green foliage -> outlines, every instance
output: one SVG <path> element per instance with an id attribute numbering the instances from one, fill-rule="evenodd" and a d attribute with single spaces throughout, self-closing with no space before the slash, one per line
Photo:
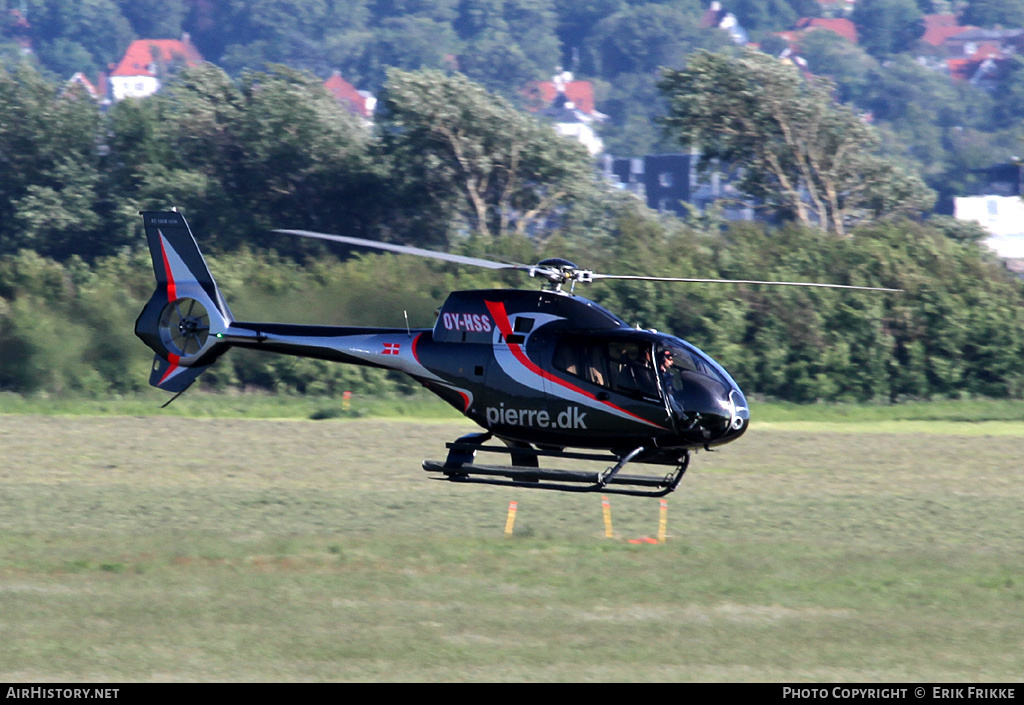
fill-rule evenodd
<path id="1" fill-rule="evenodd" d="M 132 27 L 114 0 L 78 0 L 71 2 L 56 0 L 24 0 L 24 7 L 34 35 L 42 40 L 36 48 L 44 64 L 50 64 L 66 78 L 79 69 L 92 75 L 120 59 L 133 37 Z M 73 64 L 69 60 L 79 61 L 86 57 L 91 60 L 87 65 Z"/>
<path id="2" fill-rule="evenodd" d="M 355 325 L 432 325 L 434 310 L 452 289 L 523 284 L 516 279 L 393 256 L 362 256 L 338 262 L 320 245 L 300 244 L 266 231 L 274 227 L 303 227 L 442 246 L 473 255 L 527 262 L 558 255 L 599 271 L 751 279 L 812 280 L 904 288 L 905 294 L 883 296 L 794 289 L 676 287 L 630 282 L 600 284 L 586 293 L 632 322 L 683 335 L 722 361 L 748 392 L 798 401 L 896 399 L 969 395 L 1024 397 L 1022 288 L 978 247 L 979 230 L 943 218 L 919 225 L 896 219 L 897 211 L 921 208 L 920 181 L 869 151 L 890 135 L 877 135 L 851 111 L 834 105 L 828 83 L 804 83 L 794 71 L 767 56 L 699 54 L 668 82 L 679 130 L 711 137 L 709 154 L 728 159 L 755 153 L 763 166 L 773 155 L 785 169 L 751 183 L 765 197 L 784 175 L 796 174 L 827 197 L 829 180 L 801 170 L 800 161 L 820 163 L 846 200 L 805 219 L 830 228 L 734 226 L 723 232 L 710 218 L 686 223 L 647 212 L 631 195 L 609 193 L 595 178 L 591 160 L 581 149 L 464 76 L 432 71 L 392 71 L 377 135 L 342 110 L 313 76 L 278 67 L 234 79 L 210 64 L 183 71 L 155 98 L 117 103 L 105 116 L 80 93 L 59 91 L 26 62 L 0 77 L 0 390 L 97 395 L 135 391 L 146 384 L 151 356 L 132 334 L 132 322 L 154 287 L 147 253 L 143 253 L 137 210 L 178 206 L 185 210 L 237 315 L 244 318 Z M 401 395 L 412 389 L 407 379 L 378 371 L 252 354 L 229 354 L 201 379 L 213 389 L 256 388 L 296 394 L 348 391 Z M 900 59 L 881 66 L 856 56 L 879 86 L 864 89 L 888 118 L 905 121 L 922 146 L 927 129 L 915 127 L 915 104 L 939 111 L 959 145 L 959 168 L 965 174 L 989 145 L 981 130 L 955 127 L 982 123 L 948 91 Z M 754 122 L 741 139 L 713 132 L 718 109 Z M 786 145 L 786 130 L 806 140 L 803 151 L 750 152 L 758 147 Z M 918 93 L 897 94 L 898 76 L 910 77 Z M 501 22 L 514 25 L 505 5 Z"/>
<path id="3" fill-rule="evenodd" d="M 662 276 L 715 276 L 737 279 L 813 281 L 902 288 L 899 294 L 861 294 L 818 289 L 774 287 L 683 287 L 621 282 L 607 283 L 586 293 L 637 325 L 675 332 L 691 341 L 721 361 L 748 393 L 795 401 L 857 401 L 970 396 L 1021 397 L 1024 378 L 1024 317 L 1021 313 L 1022 289 L 984 250 L 966 238 L 959 242 L 947 236 L 945 230 L 902 222 L 858 228 L 851 237 L 839 237 L 813 229 L 792 226 L 778 230 L 735 224 L 722 239 L 680 226 L 667 227 L 640 212 L 623 215 L 616 228 L 614 249 L 597 263 L 603 271 L 643 273 Z"/>
<path id="4" fill-rule="evenodd" d="M 610 80 L 622 73 L 642 73 L 653 74 L 661 67 L 681 67 L 686 55 L 694 49 L 705 45 L 707 32 L 699 29 L 698 23 L 699 15 L 695 12 L 687 13 L 671 5 L 644 4 L 627 7 L 597 23 L 587 48 L 593 72 Z"/>
<path id="5" fill-rule="evenodd" d="M 859 42 L 869 53 L 878 58 L 884 58 L 890 55 L 910 48 L 924 33 L 922 13 L 915 0 L 859 0 L 851 15 L 851 19 L 857 27 Z"/>
<path id="6" fill-rule="evenodd" d="M 882 294 L 755 286 L 693 286 L 630 282 L 603 282 L 584 293 L 635 324 L 681 335 L 720 360 L 748 393 L 793 401 L 864 401 L 976 396 L 1024 398 L 1024 293 L 974 242 L 950 239 L 942 229 L 903 222 L 861 228 L 845 239 L 813 228 L 735 226 L 723 235 L 711 235 L 635 207 L 621 209 L 604 247 L 583 246 L 581 241 L 554 240 L 540 253 L 526 240 L 501 239 L 480 254 L 526 262 L 558 253 L 599 271 L 730 278 L 818 281 L 903 288 L 903 294 Z M 103 258 L 90 266 L 77 259 L 61 264 L 27 251 L 0 258 L 0 391 L 99 394 L 131 392 L 145 387 L 151 355 L 132 335 L 133 319 L 152 291 L 151 268 L 143 253 Z M 333 324 L 404 326 L 406 314 L 412 327 L 432 326 L 433 313 L 450 290 L 494 286 L 492 275 L 451 270 L 448 265 L 389 255 L 369 255 L 344 261 L 323 256 L 302 266 L 272 254 L 244 250 L 211 258 L 210 266 L 237 316 L 243 319 Z M 264 390 L 288 394 L 338 394 L 345 391 L 386 396 L 405 395 L 416 387 L 406 378 L 389 372 L 234 350 L 200 378 L 206 388 Z"/>
<path id="7" fill-rule="evenodd" d="M 0 3 L 0 9 L 23 6 L 30 18 L 30 28 L 16 26 L 16 16 L 0 13 L 0 65 L 37 64 L 46 75 L 63 81 L 78 70 L 93 79 L 121 56 L 129 41 L 137 37 L 177 38 L 187 33 L 202 55 L 238 79 L 248 72 L 274 73 L 274 65 L 288 65 L 323 78 L 338 70 L 358 88 L 380 93 L 389 68 L 456 70 L 518 105 L 524 84 L 564 67 L 595 85 L 598 109 L 611 117 L 600 129 L 609 153 L 637 156 L 672 149 L 653 124 L 666 111 L 653 86 L 661 67 L 681 68 L 694 49 L 723 50 L 733 46 L 725 32 L 698 26 L 706 2 L 695 0 L 449 0 L 433 3 L 420 0 L 226 0 L 222 2 L 174 0 L 22 0 Z M 805 33 L 799 51 L 814 73 L 832 78 L 839 100 L 871 113 L 884 136 L 881 151 L 921 171 L 929 186 L 940 193 L 940 212 L 952 212 L 951 198 L 979 188 L 977 170 L 1016 155 L 1024 114 L 1014 71 L 1000 77 L 991 95 L 970 83 L 952 81 L 933 56 L 931 66 L 907 70 L 929 48 L 920 46 L 921 13 L 961 11 L 960 22 L 988 27 L 1022 25 L 1022 10 L 1018 0 L 962 0 L 953 4 L 928 0 L 860 0 L 852 17 L 862 38 L 857 47 L 826 31 Z M 733 0 L 724 4 L 765 51 L 778 56 L 787 43 L 773 33 L 792 28 L 797 18 L 834 14 L 814 0 Z M 117 190 L 98 184 L 96 209 L 106 215 L 121 210 Z M 428 227 L 407 214 L 383 227 L 387 233 Z M 381 201 L 358 190 L 345 196 L 361 201 L 344 216 L 358 215 Z M 61 198 L 45 191 L 26 203 L 30 208 Z M 193 180 L 193 203 L 214 198 L 211 182 L 200 195 Z M 14 40 L 32 42 L 33 53 L 26 58 Z M 127 227 L 121 217 L 113 229 L 121 237 Z M 974 131 L 966 142 L 953 132 L 960 129 Z M 165 183 L 159 178 L 146 189 L 156 191 Z M 376 211 L 369 219 L 382 221 L 387 215 Z M 425 240 L 439 241 L 436 228 Z M 381 184 L 375 174 L 368 187 Z"/>
<path id="8" fill-rule="evenodd" d="M 187 212 L 196 230 L 212 234 L 217 246 L 231 248 L 244 243 L 271 244 L 266 231 L 282 226 L 330 229 L 336 222 L 350 222 L 357 228 L 376 213 L 364 191 L 376 176 L 366 161 L 370 134 L 324 90 L 316 78 L 278 66 L 265 73 L 247 73 L 237 83 L 213 65 L 204 64 L 181 72 L 163 94 L 140 104 L 125 100 L 111 114 L 110 171 L 120 197 L 136 204 L 135 210 L 176 206 Z"/>
<path id="9" fill-rule="evenodd" d="M 100 118 L 97 106 L 80 91 L 58 93 L 29 63 L 22 63 L 12 74 L 0 67 L 0 252 L 11 252 L 21 247 L 30 247 L 44 254 L 61 257 L 111 246 L 116 243 L 98 241 L 102 234 L 96 210 L 99 206 L 99 155 L 97 146 Z"/>
<path id="10" fill-rule="evenodd" d="M 1024 7 L 1014 0 L 966 0 L 966 4 L 960 21 L 965 24 L 986 27 L 1019 27 L 1024 26 Z"/>
<path id="11" fill-rule="evenodd" d="M 737 0 L 723 5 L 726 9 L 736 15 L 737 19 L 742 26 L 749 30 L 769 30 L 778 31 L 791 28 L 800 17 L 809 15 L 799 11 L 801 3 L 784 0 Z"/>
<path id="12" fill-rule="evenodd" d="M 872 73 L 878 69 L 878 62 L 861 47 L 830 31 L 812 31 L 804 34 L 800 40 L 799 53 L 807 62 L 809 70 L 816 75 L 828 77 L 836 83 L 839 101 L 845 103 L 853 102 L 860 103 L 874 83 L 875 77 Z"/>
<path id="13" fill-rule="evenodd" d="M 551 127 L 516 110 L 512 105 L 459 74 L 449 76 L 436 71 L 406 72 L 395 70 L 390 73 L 381 122 L 386 152 L 392 157 L 397 189 L 426 190 L 439 206 L 457 212 L 463 221 L 452 225 L 488 240 L 512 233 L 531 234 L 541 240 L 549 236 L 554 217 L 576 202 L 587 198 L 596 186 L 590 157 L 580 145 L 557 135 Z"/>
<path id="14" fill-rule="evenodd" d="M 725 166 L 741 169 L 740 189 L 785 216 L 795 217 L 799 222 L 841 234 L 853 223 L 873 220 L 885 215 L 918 213 L 930 209 L 935 197 L 919 178 L 895 161 L 877 154 L 880 141 L 874 129 L 849 107 L 834 103 L 832 83 L 826 79 L 802 76 L 793 65 L 755 51 L 745 49 L 738 57 L 701 51 L 692 55 L 685 70 L 665 70 L 660 86 L 671 106 L 664 124 L 684 145 L 700 148 L 704 166 L 717 159 Z"/>
<path id="15" fill-rule="evenodd" d="M 196 4 L 185 0 L 115 0 L 118 7 L 131 26 L 137 36 L 150 39 L 177 39 L 181 36 L 188 5 Z"/>

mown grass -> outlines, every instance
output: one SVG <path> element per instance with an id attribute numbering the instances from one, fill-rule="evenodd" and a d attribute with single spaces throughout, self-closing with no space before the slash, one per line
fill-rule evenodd
<path id="1" fill-rule="evenodd" d="M 1015 681 L 1024 676 L 1024 472 L 1024 432 L 992 436 L 873 432 L 868 422 L 856 433 L 765 424 L 719 452 L 698 454 L 679 490 L 670 497 L 666 543 L 631 545 L 626 539 L 657 535 L 659 508 L 657 500 L 611 496 L 614 539 L 606 539 L 599 496 L 454 485 L 430 480 L 418 464 L 468 428 L 467 422 L 347 419 L 318 421 L 164 416 L 99 417 L 32 414 L 0 419 L 0 681 L 198 681 Z M 519 502 L 514 536 L 503 536 L 508 502 Z"/>
<path id="2" fill-rule="evenodd" d="M 369 417 L 400 418 L 459 419 L 461 415 L 438 398 L 425 392 L 408 395 L 378 396 L 355 394 L 347 401 L 341 397 L 274 394 L 255 392 L 240 393 L 234 392 L 221 393 L 192 390 L 172 401 L 172 394 L 152 389 L 126 395 L 95 397 L 68 395 L 26 395 L 0 392 L 0 414 L 23 414 L 83 416 L 178 416 L 196 418 L 279 418 L 302 419 L 364 418 Z"/>
<path id="3" fill-rule="evenodd" d="M 214 392 L 190 390 L 163 408 L 172 396 L 155 388 L 120 396 L 26 395 L 0 391 L 0 414 L 22 414 L 100 416 L 179 416 L 203 418 L 292 418 L 297 419 L 378 418 L 461 419 L 460 414 L 438 398 L 424 391 L 408 395 L 377 396 L 355 393 L 348 402 L 341 397 L 260 393 Z M 960 400 L 906 401 L 898 403 L 833 403 L 801 404 L 755 399 L 750 401 L 754 422 L 774 424 L 823 423 L 875 424 L 908 421 L 970 423 L 1024 421 L 1024 400 L 972 398 Z"/>

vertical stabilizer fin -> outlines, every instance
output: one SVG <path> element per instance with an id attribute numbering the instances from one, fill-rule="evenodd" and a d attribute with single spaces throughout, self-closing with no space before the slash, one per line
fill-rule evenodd
<path id="1" fill-rule="evenodd" d="M 221 340 L 234 318 L 212 276 L 183 215 L 175 211 L 142 213 L 143 220 L 157 287 L 136 321 L 135 332 L 156 354 L 150 380 L 153 386 L 173 392 L 184 391 L 228 346 Z"/>

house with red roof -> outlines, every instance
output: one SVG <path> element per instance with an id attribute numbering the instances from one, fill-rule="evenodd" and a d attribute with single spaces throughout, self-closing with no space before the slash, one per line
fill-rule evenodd
<path id="1" fill-rule="evenodd" d="M 111 73 L 109 79 L 114 99 L 139 98 L 153 94 L 159 90 L 161 83 L 170 69 L 180 66 L 193 66 L 204 61 L 186 33 L 181 40 L 162 39 L 158 40 L 149 39 L 135 40 L 129 46 L 124 56 Z"/>
<path id="2" fill-rule="evenodd" d="M 589 81 L 574 80 L 573 75 L 569 72 L 559 72 L 549 81 L 532 81 L 525 86 L 523 93 L 532 109 L 537 110 L 552 105 L 561 95 L 576 109 L 588 115 L 595 115 L 595 104 L 593 86 Z"/>
<path id="3" fill-rule="evenodd" d="M 338 71 L 334 71 L 332 75 L 323 83 L 324 87 L 343 105 L 353 114 L 365 120 L 372 120 L 376 104 L 376 99 L 370 92 L 357 90 L 354 86 L 342 77 Z"/>
<path id="4" fill-rule="evenodd" d="M 957 15 L 950 13 L 932 14 L 923 16 L 925 31 L 921 38 L 922 42 L 933 47 L 941 47 L 950 38 L 970 29 L 977 29 L 976 27 L 959 25 Z"/>
<path id="5" fill-rule="evenodd" d="M 796 24 L 796 29 L 806 32 L 813 30 L 823 30 L 832 31 L 855 45 L 859 42 L 856 27 L 851 20 L 844 18 L 800 18 Z"/>
<path id="6" fill-rule="evenodd" d="M 567 71 L 558 71 L 550 81 L 534 81 L 527 84 L 522 91 L 530 110 L 554 125 L 556 132 L 560 135 L 574 139 L 582 143 L 593 156 L 603 151 L 603 142 L 595 130 L 595 125 L 608 117 L 595 109 L 593 86 L 590 82 L 575 80 L 572 73 Z"/>
<path id="7" fill-rule="evenodd" d="M 80 86 L 90 98 L 100 104 L 105 106 L 109 104 L 107 88 L 108 83 L 107 78 L 104 74 L 100 74 L 96 83 L 90 80 L 81 72 L 76 72 L 65 84 L 63 95 L 70 95 L 74 88 Z"/>
<path id="8" fill-rule="evenodd" d="M 844 18 L 809 18 L 805 17 L 798 20 L 794 29 L 775 33 L 779 37 L 785 40 L 789 45 L 791 53 L 799 51 L 799 45 L 804 36 L 813 31 L 830 31 L 854 44 L 858 44 L 858 36 L 856 28 L 851 20 Z"/>
<path id="9" fill-rule="evenodd" d="M 32 28 L 30 24 L 22 11 L 11 7 L 8 11 L 8 17 L 6 23 L 6 32 L 15 42 L 23 53 L 31 53 L 32 49 Z"/>
<path id="10" fill-rule="evenodd" d="M 788 55 L 793 55 L 799 52 L 802 39 L 809 33 L 813 31 L 830 31 L 854 44 L 858 44 L 858 37 L 856 26 L 847 18 L 809 18 L 805 17 L 798 20 L 794 29 L 774 33 L 779 37 L 787 42 L 789 46 Z"/>
<path id="11" fill-rule="evenodd" d="M 1024 29 L 1014 28 L 983 29 L 968 27 L 962 27 L 960 32 L 947 37 L 942 42 L 941 49 L 946 57 L 945 63 L 949 75 L 956 80 L 966 81 L 988 90 L 993 89 L 1004 76 L 1009 67 L 1011 58 L 1024 53 Z"/>

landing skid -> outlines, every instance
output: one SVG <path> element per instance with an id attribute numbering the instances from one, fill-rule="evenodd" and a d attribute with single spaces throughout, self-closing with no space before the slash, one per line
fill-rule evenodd
<path id="1" fill-rule="evenodd" d="M 422 465 L 424 470 L 443 474 L 445 479 L 454 482 L 495 485 L 585 493 L 592 492 L 650 497 L 662 497 L 672 492 L 679 483 L 689 463 L 689 452 L 684 451 L 674 471 L 664 475 L 637 475 L 620 473 L 625 465 L 644 453 L 645 447 L 639 447 L 624 455 L 567 452 L 555 450 L 539 450 L 521 444 L 508 447 L 482 445 L 492 434 L 472 434 L 447 445 L 450 454 L 445 462 L 425 460 Z M 538 461 L 539 457 L 547 457 L 610 462 L 614 464 L 601 471 L 581 471 L 541 468 Z M 476 452 L 508 453 L 511 457 L 512 466 L 494 465 L 479 465 L 474 463 Z"/>

